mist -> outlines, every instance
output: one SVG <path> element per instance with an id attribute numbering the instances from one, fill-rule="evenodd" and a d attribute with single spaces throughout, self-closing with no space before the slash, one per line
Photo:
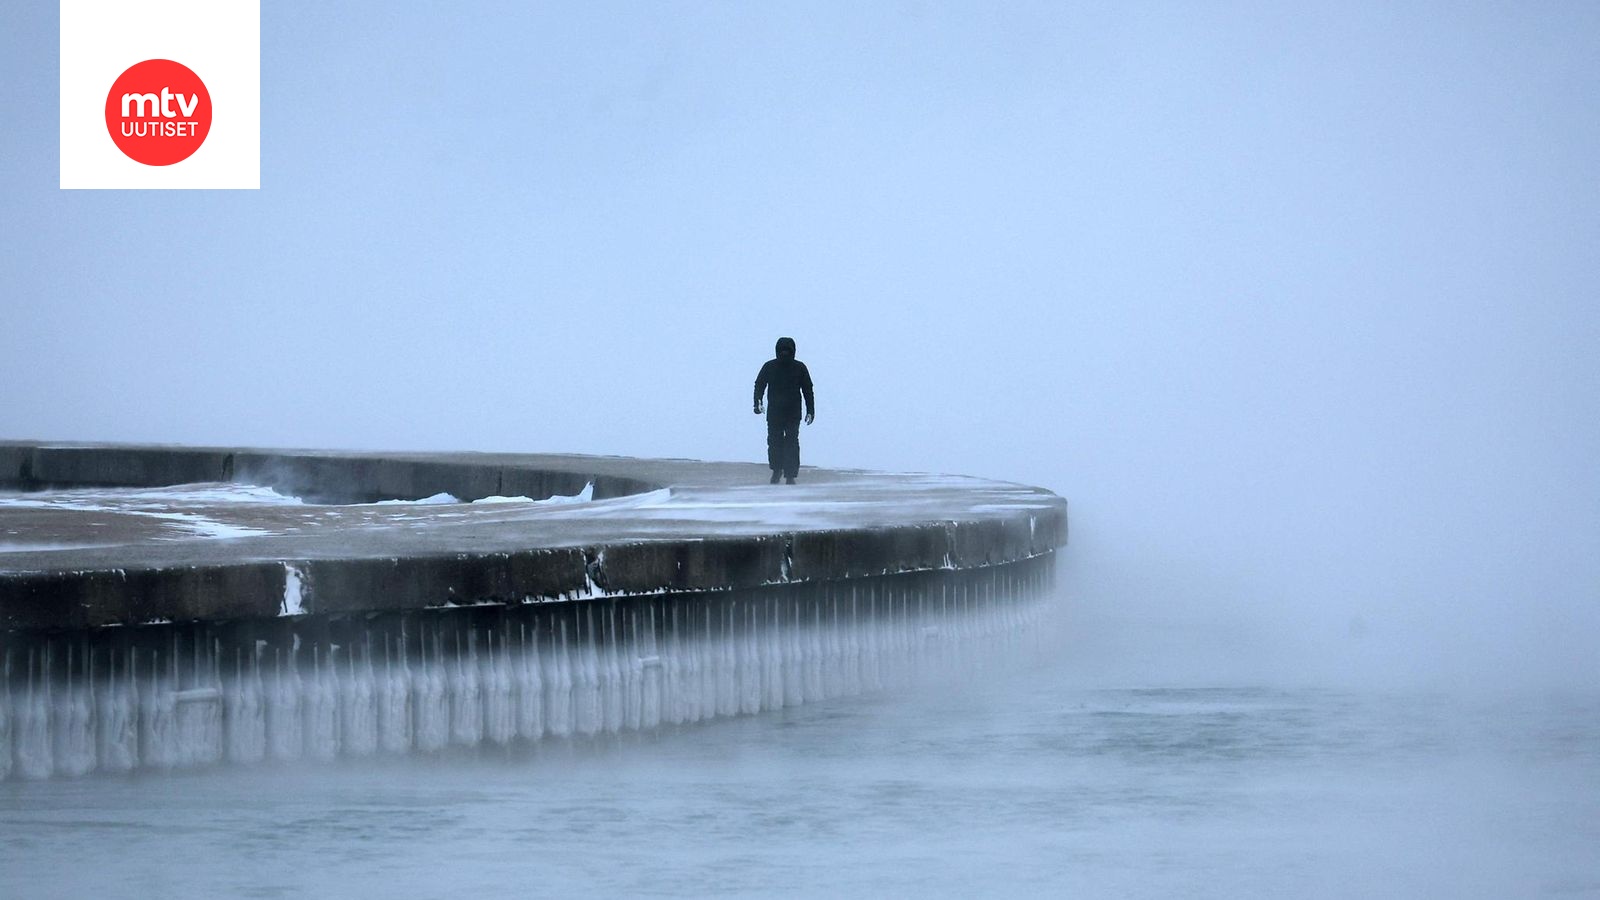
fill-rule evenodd
<path id="1" fill-rule="evenodd" d="M 805 464 L 980 475 L 1047 486 L 1072 502 L 1072 537 L 1061 559 L 1069 652 L 1085 678 L 1123 684 L 1344 683 L 1466 689 L 1600 687 L 1600 407 L 1600 262 L 1600 9 L 1581 4 L 1099 4 L 505 5 L 269 4 L 262 9 L 262 189 L 258 192 L 106 192 L 57 190 L 57 18 L 51 5 L 11 4 L 0 10 L 0 75 L 14 87 L 0 149 L 1 437 L 337 448 L 552 451 L 759 460 L 762 423 L 748 412 L 751 381 L 779 335 L 793 335 L 817 382 L 818 421 L 801 435 Z"/>

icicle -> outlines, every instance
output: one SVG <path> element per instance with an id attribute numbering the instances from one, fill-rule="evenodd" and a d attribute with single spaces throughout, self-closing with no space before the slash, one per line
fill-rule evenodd
<path id="1" fill-rule="evenodd" d="M 465 654 L 461 637 L 458 631 L 455 637 L 455 657 L 452 664 L 444 666 L 447 675 L 446 688 L 450 698 L 451 740 L 456 745 L 472 747 L 481 743 L 483 732 L 483 708 L 474 637 L 469 631 Z"/>
<path id="2" fill-rule="evenodd" d="M 235 647 L 233 672 L 225 691 L 225 717 L 227 725 L 227 757 L 230 762 L 249 764 L 258 763 L 266 757 L 266 726 L 261 679 L 256 648 L 252 642 L 248 668 L 246 667 L 243 648 Z"/>
<path id="3" fill-rule="evenodd" d="M 108 678 L 105 701 L 99 705 L 102 719 L 97 728 L 99 766 L 102 771 L 115 772 L 130 771 L 139 765 L 138 744 L 138 695 L 133 648 L 129 648 L 124 659 L 120 679 L 117 671 L 115 651 L 108 653 Z"/>
<path id="4" fill-rule="evenodd" d="M 652 600 L 647 607 L 645 627 L 640 653 L 639 666 L 641 673 L 641 728 L 656 728 L 662 720 L 663 676 L 662 651 L 657 628 L 659 602 Z"/>
<path id="5" fill-rule="evenodd" d="M 621 730 L 625 718 L 623 673 L 618 657 L 619 652 L 615 605 L 608 602 L 602 609 L 602 623 L 598 635 L 601 670 L 603 729 L 607 734 L 614 734 Z"/>
<path id="6" fill-rule="evenodd" d="M 663 632 L 661 652 L 662 708 L 662 718 L 666 723 L 677 725 L 687 721 L 686 701 L 683 696 L 684 665 L 680 649 L 682 638 L 677 604 L 668 604 L 670 610 L 663 608 Z"/>
<path id="7" fill-rule="evenodd" d="M 26 692 L 17 710 L 15 764 L 18 774 L 26 778 L 40 779 L 49 777 L 54 769 L 50 743 L 49 719 L 50 715 L 49 688 L 45 661 L 48 657 L 48 644 L 38 652 L 30 646 L 28 655 Z"/>
<path id="8" fill-rule="evenodd" d="M 414 736 L 416 749 L 426 752 L 435 752 L 445 747 L 449 739 L 450 711 L 443 665 L 441 640 L 436 630 L 430 643 L 424 628 L 420 647 L 421 653 L 415 671 L 414 689 L 416 718 Z"/>
<path id="9" fill-rule="evenodd" d="M 12 652 L 7 648 L 0 666 L 0 781 L 4 781 L 11 773 L 13 766 L 13 734 L 14 708 L 11 688 Z"/>
<path id="10" fill-rule="evenodd" d="M 377 703 L 379 745 L 384 752 L 396 754 L 408 752 L 412 745 L 412 716 L 410 706 L 412 679 L 407 662 L 403 624 L 398 649 L 392 651 L 390 635 L 384 635 L 384 670 L 377 683 L 378 692 Z"/>
<path id="11" fill-rule="evenodd" d="M 95 763 L 95 744 L 88 672 L 75 672 L 75 658 L 83 658 L 85 654 L 74 652 L 76 648 L 70 641 L 67 645 L 66 683 L 56 711 L 57 719 L 55 756 L 57 773 L 69 776 L 82 776 L 93 770 Z"/>
<path id="12" fill-rule="evenodd" d="M 362 653 L 357 654 L 353 646 L 345 647 L 345 664 L 340 685 L 339 707 L 340 715 L 340 751 L 344 756 L 359 757 L 371 756 L 378 748 L 378 715 L 371 652 L 370 633 L 365 639 Z"/>
<path id="13" fill-rule="evenodd" d="M 525 740 L 536 741 L 542 737 L 545 729 L 542 667 L 536 633 L 530 638 L 526 623 L 519 623 L 520 647 L 517 686 L 517 735 Z"/>
<path id="14" fill-rule="evenodd" d="M 800 626 L 801 605 L 797 597 L 787 596 L 783 616 L 783 639 L 785 655 L 784 680 L 785 693 L 784 702 L 786 706 L 797 706 L 805 703 L 804 678 L 805 657 Z"/>
<path id="15" fill-rule="evenodd" d="M 638 730 L 644 726 L 644 696 L 645 684 L 643 658 L 645 651 L 641 643 L 639 610 L 635 607 L 625 610 L 624 617 L 626 636 L 621 642 L 621 661 L 624 697 L 623 727 L 629 730 Z"/>
<path id="16" fill-rule="evenodd" d="M 488 651 L 482 662 L 480 677 L 484 692 L 484 732 L 487 739 L 498 745 L 506 745 L 515 737 L 517 728 L 513 697 L 513 680 L 510 673 L 511 661 L 508 647 L 503 637 L 497 653 L 494 640 L 495 632 L 490 630 L 486 636 Z"/>
<path id="17" fill-rule="evenodd" d="M 201 654 L 202 632 L 194 634 L 193 652 L 190 656 L 191 677 L 186 683 L 179 673 L 182 663 L 178 637 L 174 635 L 172 652 L 173 668 L 173 699 L 175 710 L 175 766 L 190 767 L 215 763 L 222 758 L 222 697 L 218 686 L 211 677 L 209 660 Z"/>
<path id="18" fill-rule="evenodd" d="M 574 623 L 576 651 L 573 693 L 574 717 L 574 726 L 577 733 L 588 736 L 597 733 L 601 725 L 600 698 L 592 610 L 592 605 L 586 604 Z M 581 627 L 585 616 L 588 620 L 588 630 Z"/>
<path id="19" fill-rule="evenodd" d="M 821 637 L 820 608 L 812 602 L 806 612 L 802 643 L 805 649 L 804 684 L 803 689 L 806 702 L 817 702 L 825 699 L 822 668 L 823 660 Z"/>
<path id="20" fill-rule="evenodd" d="M 564 616 L 559 623 L 559 634 L 550 654 L 546 655 L 547 669 L 544 681 L 547 693 L 545 705 L 547 731 L 557 737 L 567 737 L 573 732 L 572 706 L 572 676 L 566 623 Z"/>
<path id="21" fill-rule="evenodd" d="M 295 658 L 295 649 L 291 648 L 287 663 L 281 648 L 274 647 L 274 669 L 268 690 L 266 720 L 269 754 L 274 760 L 287 761 L 300 759 L 304 749 L 304 731 L 301 704 L 301 686 Z"/>
<path id="22" fill-rule="evenodd" d="M 783 708 L 785 695 L 782 631 L 780 623 L 777 599 L 772 589 L 765 589 L 762 614 L 763 646 L 763 681 L 764 689 L 763 710 L 770 711 Z"/>

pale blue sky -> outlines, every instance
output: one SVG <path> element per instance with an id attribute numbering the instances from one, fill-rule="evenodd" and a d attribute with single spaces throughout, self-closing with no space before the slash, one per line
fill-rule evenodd
<path id="1" fill-rule="evenodd" d="M 750 380 L 780 333 L 794 336 L 818 383 L 819 423 L 802 435 L 808 463 L 953 471 L 1045 484 L 1074 502 L 1073 589 L 1084 605 L 1324 651 L 1328 667 L 1411 667 L 1428 675 L 1523 668 L 1596 684 L 1600 595 L 1600 361 L 1600 6 L 1586 3 L 846 4 L 323 4 L 263 4 L 261 192 L 64 192 L 57 190 L 57 18 L 54 3 L 0 7 L 0 112 L 1 436 L 21 438 L 389 448 L 510 449 L 761 459 L 763 428 L 748 411 Z"/>

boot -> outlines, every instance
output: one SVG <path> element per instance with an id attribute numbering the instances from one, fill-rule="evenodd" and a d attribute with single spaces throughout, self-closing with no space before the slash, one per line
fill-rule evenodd
<path id="1" fill-rule="evenodd" d="M 769 484 L 779 484 L 780 473 L 778 470 L 773 470 L 770 479 Z"/>

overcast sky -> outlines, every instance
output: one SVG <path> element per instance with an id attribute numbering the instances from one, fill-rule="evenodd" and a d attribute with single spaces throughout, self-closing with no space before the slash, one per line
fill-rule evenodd
<path id="1" fill-rule="evenodd" d="M 750 381 L 778 335 L 793 335 L 817 382 L 819 421 L 801 435 L 806 463 L 959 472 L 1046 485 L 1074 504 L 1067 582 L 1079 608 L 1129 625 L 1117 638 L 1207 645 L 1197 667 L 1276 649 L 1331 672 L 1600 686 L 1600 359 L 1600 5 L 1585 3 L 896 4 L 270 3 L 262 17 L 262 189 L 258 192 L 60 192 L 57 186 L 57 9 L 51 2 L 0 5 L 0 298 L 0 437 L 363 448 L 562 451 L 762 460 L 765 429 L 749 410 Z"/>

